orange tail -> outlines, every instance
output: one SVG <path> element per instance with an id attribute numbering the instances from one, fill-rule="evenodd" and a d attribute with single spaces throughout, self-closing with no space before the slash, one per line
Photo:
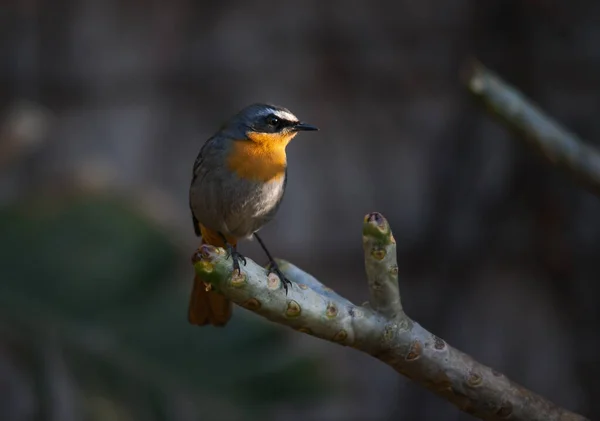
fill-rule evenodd
<path id="1" fill-rule="evenodd" d="M 188 319 L 191 324 L 202 326 L 209 324 L 216 326 L 225 326 L 232 316 L 232 303 L 224 296 L 215 291 L 207 291 L 204 283 L 197 275 L 194 278 L 188 313 Z"/>
<path id="2" fill-rule="evenodd" d="M 225 326 L 232 316 L 233 307 L 231 301 L 221 294 L 213 290 L 208 291 L 203 280 L 196 275 L 194 278 L 188 312 L 188 319 L 191 324 L 202 326 L 209 324 L 216 326 Z M 200 224 L 203 244 L 208 244 L 223 248 L 225 245 L 222 239 L 219 235 Z M 235 245 L 236 243 L 235 239 L 226 239 L 230 244 Z"/>

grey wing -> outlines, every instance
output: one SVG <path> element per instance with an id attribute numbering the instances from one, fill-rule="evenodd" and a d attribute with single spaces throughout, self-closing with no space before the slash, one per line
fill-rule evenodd
<path id="1" fill-rule="evenodd" d="M 196 236 L 200 236 L 201 232 L 199 226 L 199 222 L 194 213 L 192 205 L 192 187 L 195 183 L 199 181 L 198 178 L 204 177 L 209 168 L 206 168 L 206 165 L 203 165 L 206 155 L 210 148 L 214 145 L 215 141 L 215 136 L 211 136 L 202 146 L 193 166 L 192 178 L 190 186 L 189 201 L 189 206 L 192 216 L 193 223 Z"/>

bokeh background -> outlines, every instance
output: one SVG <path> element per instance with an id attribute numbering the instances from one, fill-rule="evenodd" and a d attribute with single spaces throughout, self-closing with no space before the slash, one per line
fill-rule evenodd
<path id="1" fill-rule="evenodd" d="M 284 105 L 322 131 L 297 137 L 288 148 L 290 183 L 277 219 L 264 229 L 263 237 L 277 256 L 290 260 L 355 302 L 367 300 L 361 249 L 362 215 L 375 209 L 388 217 L 396 235 L 404 305 L 412 317 L 455 346 L 555 402 L 593 418 L 600 418 L 600 343 L 598 302 L 600 203 L 525 147 L 474 103 L 458 79 L 461 65 L 471 54 L 519 88 L 570 129 L 591 141 L 600 138 L 600 25 L 600 3 L 591 1 L 518 0 L 396 1 L 265 1 L 3 0 L 0 13 L 0 419 L 6 421 L 349 420 L 467 420 L 471 418 L 368 356 L 271 324 L 238 307 L 226 330 L 188 326 L 186 314 L 193 273 L 189 258 L 198 241 L 193 232 L 187 200 L 192 164 L 202 144 L 227 117 L 251 102 L 266 101 Z M 258 245 L 249 241 L 240 247 L 247 256 L 265 264 Z"/>

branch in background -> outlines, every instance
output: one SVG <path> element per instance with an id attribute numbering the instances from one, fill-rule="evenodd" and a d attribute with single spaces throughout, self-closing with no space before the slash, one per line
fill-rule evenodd
<path id="1" fill-rule="evenodd" d="M 231 262 L 223 249 L 207 245 L 201 246 L 192 258 L 197 273 L 200 277 L 237 304 L 270 320 L 322 339 L 358 349 L 384 362 L 397 371 L 449 401 L 462 410 L 484 420 L 570 421 L 585 420 L 583 417 L 558 407 L 540 396 L 514 383 L 500 373 L 477 362 L 471 357 L 452 347 L 408 317 L 402 310 L 398 286 L 398 268 L 396 260 L 396 244 L 388 223 L 380 213 L 366 215 L 363 226 L 363 241 L 366 269 L 371 301 L 368 305 L 358 306 L 343 298 L 310 275 L 289 263 L 280 260 L 281 268 L 293 283 L 287 296 L 279 279 L 275 274 L 267 276 L 266 270 L 249 259 L 241 272 L 232 272 Z"/>
<path id="2" fill-rule="evenodd" d="M 515 88 L 503 81 L 477 61 L 472 60 L 465 69 L 464 81 L 470 92 L 486 106 L 494 116 L 498 118 L 511 129 L 517 133 L 554 165 L 570 173 L 578 181 L 595 194 L 600 196 L 600 153 L 594 148 L 585 143 L 575 135 L 556 123 Z"/>

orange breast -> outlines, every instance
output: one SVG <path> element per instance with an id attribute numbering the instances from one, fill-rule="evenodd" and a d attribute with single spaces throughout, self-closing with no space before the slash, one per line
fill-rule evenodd
<path id="1" fill-rule="evenodd" d="M 287 143 L 264 142 L 258 143 L 254 141 L 234 141 L 227 160 L 227 165 L 229 169 L 241 178 L 257 181 L 266 182 L 272 181 L 284 177 L 287 163 L 285 147 Z"/>

